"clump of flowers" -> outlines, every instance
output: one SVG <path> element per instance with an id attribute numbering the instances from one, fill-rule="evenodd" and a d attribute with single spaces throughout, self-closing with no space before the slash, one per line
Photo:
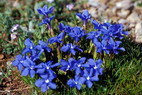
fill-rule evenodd
<path id="1" fill-rule="evenodd" d="M 124 35 L 128 35 L 128 32 L 127 32 L 123 30 L 123 26 L 121 24 L 117 24 L 105 23 L 102 24 L 94 20 L 93 19 L 87 10 L 84 10 L 83 13 L 79 13 L 75 14 L 83 21 L 83 27 L 78 26 L 72 27 L 74 26 L 65 25 L 62 23 L 59 24 L 59 28 L 60 32 L 59 34 L 55 36 L 50 23 L 54 18 L 56 16 L 51 16 L 50 18 L 48 14 L 52 14 L 54 10 L 54 6 L 49 8 L 46 4 L 43 8 L 40 8 L 36 10 L 45 17 L 39 25 L 40 26 L 44 24 L 45 24 L 50 31 L 49 36 L 50 37 L 46 42 L 42 41 L 40 41 L 36 46 L 29 38 L 25 40 L 25 47 L 22 52 L 22 54 L 17 55 L 15 60 L 14 60 L 12 64 L 17 67 L 20 72 L 21 70 L 21 75 L 24 76 L 29 76 L 34 79 L 35 75 L 39 78 L 35 81 L 35 85 L 40 88 L 42 92 L 46 92 L 49 89 L 55 89 L 59 87 L 58 83 L 60 82 L 61 84 L 66 85 L 66 84 L 70 87 L 74 87 L 78 90 L 82 89 L 82 85 L 86 85 L 89 89 L 90 88 L 92 87 L 95 81 L 99 81 L 99 75 L 103 75 L 103 69 L 102 67 L 103 61 L 102 57 L 96 56 L 98 54 L 102 54 L 100 55 L 107 54 L 117 54 L 121 51 L 125 51 L 125 50 L 121 45 L 121 40 L 123 39 Z M 94 31 L 88 31 L 87 32 L 86 27 L 89 22 L 93 24 L 94 26 Z M 45 56 L 46 60 L 42 60 L 41 55 L 45 54 Z M 59 76 L 61 75 L 65 76 L 64 80 L 63 78 Z M 61 81 L 63 81 L 68 81 L 65 83 Z"/>

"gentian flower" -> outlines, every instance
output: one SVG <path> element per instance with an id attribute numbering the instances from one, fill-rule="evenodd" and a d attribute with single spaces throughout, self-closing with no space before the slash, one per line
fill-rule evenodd
<path id="1" fill-rule="evenodd" d="M 45 76 L 41 78 L 43 79 L 40 79 L 36 80 L 35 85 L 40 88 L 41 88 L 42 93 L 43 92 L 46 92 L 49 88 L 54 89 L 56 89 L 56 84 L 51 81 L 55 78 L 54 76 L 50 76 L 46 74 L 47 75 L 43 75 Z"/>
<path id="2" fill-rule="evenodd" d="M 60 50 L 64 52 L 70 51 L 69 52 L 74 55 L 76 54 L 76 53 L 75 49 L 76 50 L 83 52 L 84 51 L 77 46 L 72 44 L 73 43 L 68 43 L 70 44 L 63 45 L 63 48 L 62 46 Z"/>
<path id="3" fill-rule="evenodd" d="M 23 49 L 22 54 L 26 55 L 26 53 L 31 53 L 31 55 L 35 55 L 36 51 L 35 52 L 35 47 L 31 40 L 29 39 L 30 38 L 26 39 L 24 44 L 27 46 Z"/>
<path id="4" fill-rule="evenodd" d="M 64 23 L 60 23 L 59 26 L 60 31 L 65 31 L 66 29 L 67 27 L 68 29 L 68 26 L 63 24 Z"/>
<path id="5" fill-rule="evenodd" d="M 121 43 L 121 41 L 114 41 L 113 39 L 109 39 L 108 43 L 109 43 L 110 46 L 112 51 L 116 54 L 120 53 L 117 51 L 120 50 L 124 51 L 126 50 L 122 47 L 119 47 Z"/>
<path id="6" fill-rule="evenodd" d="M 37 11 L 40 12 L 38 13 L 43 15 L 47 17 L 49 16 L 47 15 L 53 13 L 54 9 L 54 7 L 47 8 L 49 7 L 46 5 L 44 5 L 43 8 L 38 8 Z"/>
<path id="7" fill-rule="evenodd" d="M 102 25 L 95 20 L 91 19 L 92 24 L 94 25 L 94 29 L 100 29 L 100 25 Z"/>
<path id="8" fill-rule="evenodd" d="M 50 38 L 48 41 L 50 44 L 57 43 L 62 43 L 62 39 L 64 38 L 65 34 L 65 32 L 61 32 L 60 34 L 55 37 Z"/>
<path id="9" fill-rule="evenodd" d="M 101 37 L 102 32 L 100 31 L 93 31 L 88 33 L 86 38 L 89 39 L 91 39 L 93 43 L 94 43 L 98 42 Z"/>
<path id="10" fill-rule="evenodd" d="M 90 20 L 91 16 L 88 11 L 89 10 L 84 10 L 82 14 L 80 13 L 75 14 L 82 19 L 84 23 L 83 24 L 83 25 L 87 25 L 86 24 L 89 18 Z"/>
<path id="11" fill-rule="evenodd" d="M 85 82 L 88 88 L 91 88 L 93 84 L 92 82 L 94 81 L 98 81 L 99 79 L 97 74 L 95 75 L 93 75 L 93 71 L 92 67 L 89 71 L 89 73 L 85 68 L 84 73 L 83 77 L 87 80 Z"/>
<path id="12" fill-rule="evenodd" d="M 50 24 L 52 20 L 53 20 L 55 16 L 51 16 L 53 17 L 43 19 L 41 23 L 38 25 L 40 26 L 44 24 L 46 24 L 48 27 L 48 29 L 52 29 L 51 28 Z"/>
<path id="13" fill-rule="evenodd" d="M 80 38 L 86 35 L 84 30 L 80 27 L 74 27 L 71 32 L 68 33 L 69 36 L 73 38 L 74 38 L 74 39 L 77 43 L 80 39 Z"/>
<path id="14" fill-rule="evenodd" d="M 102 51 L 105 51 L 106 54 L 109 54 L 110 53 L 110 49 L 111 49 L 106 40 L 102 40 L 101 42 L 97 41 L 93 42 L 95 45 L 97 49 L 98 54 L 99 53 L 102 53 Z"/>
<path id="15" fill-rule="evenodd" d="M 93 60 L 95 59 L 88 59 L 87 63 L 91 66 L 87 69 L 89 72 L 92 67 L 93 69 L 93 74 L 95 75 L 99 75 L 100 74 L 101 76 L 103 69 L 102 70 L 101 66 L 103 62 L 101 59 L 99 59 L 95 61 Z"/>
<path id="16" fill-rule="evenodd" d="M 80 58 L 80 59 L 76 61 L 75 66 L 74 70 L 75 69 L 76 76 L 77 75 L 82 72 L 82 69 L 81 68 L 85 67 L 83 68 L 88 67 L 89 67 L 89 64 L 82 64 L 85 63 L 86 58 L 84 57 Z"/>
<path id="17" fill-rule="evenodd" d="M 76 60 L 72 58 L 71 57 L 68 61 L 68 62 L 62 59 L 61 61 L 60 59 L 60 64 L 62 65 L 60 69 L 64 71 L 73 70 L 76 62 Z"/>
<path id="18" fill-rule="evenodd" d="M 20 72 L 23 68 L 23 63 L 25 59 L 26 58 L 21 57 L 23 56 L 19 54 L 19 55 L 16 56 L 16 58 L 12 63 L 12 65 L 17 67 Z"/>
<path id="19" fill-rule="evenodd" d="M 37 46 L 35 47 L 36 49 L 41 51 L 44 50 L 48 52 L 51 52 L 51 48 L 48 47 L 48 43 L 46 41 L 46 43 L 40 40 Z"/>
<path id="20" fill-rule="evenodd" d="M 37 70 L 36 73 L 42 74 L 47 73 L 51 75 L 55 74 L 53 73 L 55 72 L 51 69 L 60 65 L 59 63 L 52 64 L 52 61 L 49 61 L 45 63 L 42 63 L 36 66 Z"/>
<path id="21" fill-rule="evenodd" d="M 69 79 L 67 83 L 69 86 L 73 88 L 74 87 L 78 88 L 76 89 L 79 90 L 80 90 L 82 86 L 83 83 L 84 85 L 85 79 L 84 77 L 75 76 L 75 79 Z"/>
<path id="22" fill-rule="evenodd" d="M 24 68 L 21 75 L 24 76 L 30 75 L 31 78 L 33 78 L 35 74 L 35 69 L 36 63 L 33 61 L 27 56 L 26 55 L 26 60 L 23 61 L 23 64 Z"/>

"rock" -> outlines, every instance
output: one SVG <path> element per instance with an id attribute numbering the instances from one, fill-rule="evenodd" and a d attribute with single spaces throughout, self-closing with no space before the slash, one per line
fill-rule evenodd
<path id="1" fill-rule="evenodd" d="M 142 22 L 140 22 L 136 24 L 135 29 L 135 41 L 139 43 L 142 43 Z"/>
<path id="2" fill-rule="evenodd" d="M 124 0 L 116 3 L 116 7 L 119 9 L 128 9 L 133 6 L 135 5 L 132 3 L 131 4 L 131 0 Z"/>
<path id="3" fill-rule="evenodd" d="M 2 54 L 0 54 L 0 60 L 4 58 L 4 55 Z"/>
<path id="4" fill-rule="evenodd" d="M 95 18 L 98 17 L 96 8 L 92 7 L 89 9 L 89 13 Z"/>
<path id="5" fill-rule="evenodd" d="M 90 5 L 94 7 L 96 7 L 100 5 L 99 0 L 89 0 L 88 3 Z"/>
<path id="6" fill-rule="evenodd" d="M 119 17 L 126 18 L 130 12 L 131 11 L 127 10 L 122 9 L 122 10 L 117 12 L 117 14 Z"/>
<path id="7" fill-rule="evenodd" d="M 140 21 L 140 19 L 137 13 L 135 12 L 132 13 L 128 16 L 127 21 L 131 23 L 136 23 Z"/>
<path id="8" fill-rule="evenodd" d="M 125 24 L 127 23 L 127 20 L 123 19 L 119 19 L 118 22 L 118 23 Z"/>

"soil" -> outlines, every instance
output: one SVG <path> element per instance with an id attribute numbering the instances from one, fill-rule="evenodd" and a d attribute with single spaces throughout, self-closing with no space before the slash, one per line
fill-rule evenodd
<path id="1" fill-rule="evenodd" d="M 21 77 L 16 67 L 15 70 L 11 71 L 11 75 L 10 75 L 7 77 L 2 77 L 0 84 L 0 95 L 8 95 L 6 94 L 15 95 L 30 95 L 29 93 L 30 91 L 30 87 L 26 84 L 20 79 Z M 7 66 L 6 62 L 12 60 L 13 58 L 14 57 L 10 58 L 10 55 L 2 55 L 5 56 L 1 59 L 0 60 L 0 72 L 2 72 L 1 69 L 3 70 L 6 75 L 7 72 L 6 68 Z M 12 68 L 14 68 L 13 66 Z"/>

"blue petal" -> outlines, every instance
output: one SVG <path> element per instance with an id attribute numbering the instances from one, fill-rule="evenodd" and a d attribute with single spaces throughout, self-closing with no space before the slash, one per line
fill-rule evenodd
<path id="1" fill-rule="evenodd" d="M 24 60 L 23 62 L 23 66 L 28 67 L 30 67 L 30 62 L 28 60 Z"/>
<path id="2" fill-rule="evenodd" d="M 13 66 L 17 66 L 19 63 L 20 62 L 16 60 L 15 59 L 12 63 Z"/>
<path id="3" fill-rule="evenodd" d="M 70 51 L 74 56 L 76 52 L 74 49 L 70 49 Z"/>
<path id="4" fill-rule="evenodd" d="M 37 69 L 36 73 L 44 74 L 43 73 L 45 72 L 45 68 L 41 69 Z"/>
<path id="5" fill-rule="evenodd" d="M 83 77 L 80 77 L 79 82 L 81 84 L 85 84 L 83 83 L 87 80 Z"/>
<path id="6" fill-rule="evenodd" d="M 86 80 L 86 84 L 88 88 L 91 88 L 93 84 L 92 82 L 88 80 L 87 82 Z"/>
<path id="7" fill-rule="evenodd" d="M 41 90 L 42 92 L 46 92 L 48 89 L 47 84 L 45 83 L 41 85 Z"/>
<path id="8" fill-rule="evenodd" d="M 59 63 L 54 63 L 56 64 L 51 65 L 51 69 L 52 68 L 56 67 L 60 65 Z"/>
<path id="9" fill-rule="evenodd" d="M 37 87 L 41 87 L 41 86 L 44 82 L 45 81 L 41 79 L 37 79 L 39 80 L 36 80 L 35 84 Z"/>
<path id="10" fill-rule="evenodd" d="M 76 85 L 77 90 L 80 90 L 81 89 L 81 85 L 79 84 Z"/>
<path id="11" fill-rule="evenodd" d="M 18 60 L 21 60 L 22 59 L 22 55 L 20 54 L 16 56 L 17 61 Z"/>
<path id="12" fill-rule="evenodd" d="M 18 66 L 17 66 L 19 71 L 22 71 L 23 67 L 23 65 L 22 64 L 18 64 Z"/>
<path id="13" fill-rule="evenodd" d="M 67 67 L 61 67 L 60 69 L 64 71 L 66 71 Z"/>
<path id="14" fill-rule="evenodd" d="M 32 79 L 35 75 L 35 70 L 30 70 L 30 76 Z"/>
<path id="15" fill-rule="evenodd" d="M 69 47 L 64 45 L 63 48 L 62 46 L 60 50 L 64 52 L 67 52 L 69 49 Z"/>
<path id="16" fill-rule="evenodd" d="M 94 81 L 98 81 L 99 80 L 98 75 L 96 75 L 90 78 L 92 79 L 89 80 Z"/>
<path id="17" fill-rule="evenodd" d="M 48 77 L 48 75 L 46 74 L 40 74 L 40 77 L 44 79 L 47 79 Z"/>
<path id="18" fill-rule="evenodd" d="M 25 68 L 22 72 L 21 76 L 22 75 L 23 76 L 27 76 L 29 73 L 29 68 Z"/>
<path id="19" fill-rule="evenodd" d="M 95 63 L 94 59 L 88 59 L 88 63 L 93 66 L 95 65 Z"/>
<path id="20" fill-rule="evenodd" d="M 68 62 L 62 59 L 61 58 L 60 62 L 62 66 L 64 66 L 68 65 Z"/>
<path id="21" fill-rule="evenodd" d="M 52 89 L 56 89 L 56 87 L 57 87 L 55 83 L 50 82 L 49 85 L 50 88 Z"/>

